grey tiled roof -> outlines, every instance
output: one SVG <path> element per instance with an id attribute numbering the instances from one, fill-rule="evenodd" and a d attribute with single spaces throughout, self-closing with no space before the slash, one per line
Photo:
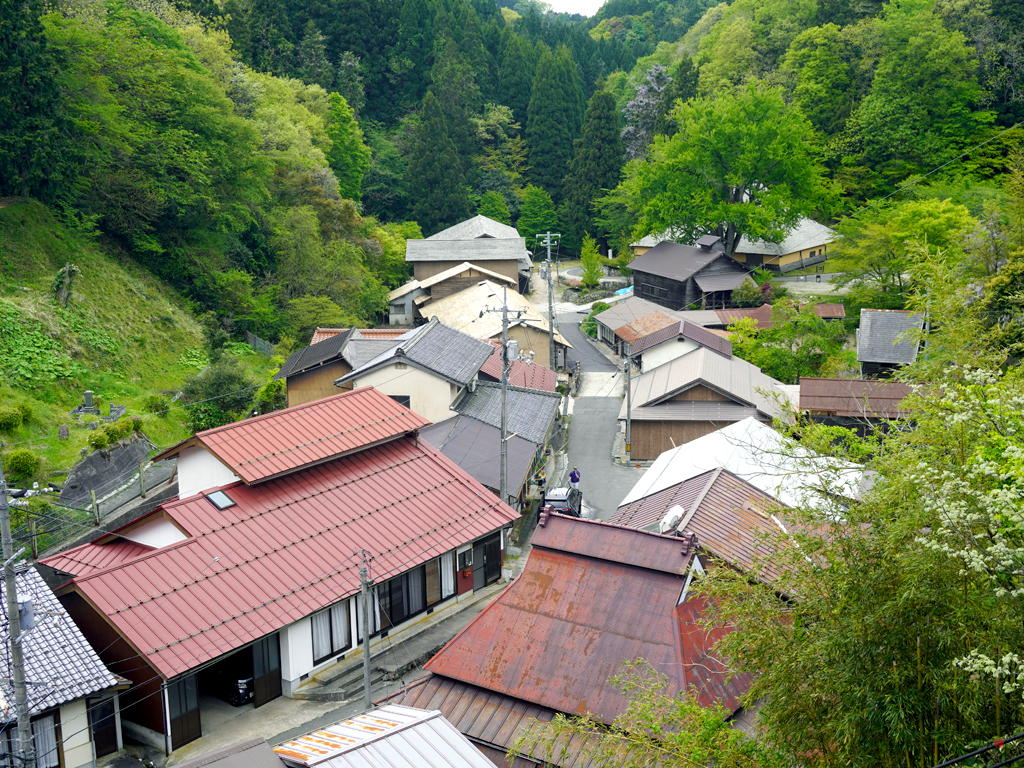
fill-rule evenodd
<path id="1" fill-rule="evenodd" d="M 924 316 L 920 314 L 914 314 L 908 311 L 862 309 L 857 337 L 857 359 L 861 362 L 896 364 L 911 364 L 917 359 L 919 344 L 917 340 L 905 338 L 914 332 L 923 329 Z"/>
<path id="2" fill-rule="evenodd" d="M 341 356 L 346 344 L 353 336 L 355 329 L 351 329 L 292 353 L 275 376 L 274 381 L 303 372 L 317 366 Z"/>
<path id="3" fill-rule="evenodd" d="M 483 261 L 508 260 L 516 261 L 529 257 L 524 238 L 472 238 L 456 240 L 407 240 L 406 262 L 452 261 L 457 263 L 464 262 L 476 263 Z"/>
<path id="4" fill-rule="evenodd" d="M 806 218 L 802 218 L 781 243 L 774 243 L 761 240 L 751 240 L 743 236 L 736 248 L 736 253 L 770 255 L 779 256 L 828 244 L 837 239 L 837 235 L 834 230 L 813 220 Z"/>
<path id="5" fill-rule="evenodd" d="M 343 383 L 382 366 L 397 362 L 405 362 L 434 373 L 461 386 L 465 386 L 474 379 L 481 367 L 493 352 L 493 347 L 487 343 L 434 320 L 403 335 L 397 343 L 340 379 L 337 383 Z"/>
<path id="6" fill-rule="evenodd" d="M 706 251 L 696 247 L 665 241 L 638 257 L 630 264 L 630 268 L 636 272 L 646 273 L 681 282 L 686 280 L 718 259 L 726 259 L 737 273 L 745 272 L 745 268 L 730 258 L 722 250 Z"/>
<path id="7" fill-rule="evenodd" d="M 544 444 L 558 409 L 561 398 L 558 394 L 509 386 L 507 402 L 508 424 L 508 431 L 539 445 Z M 466 391 L 452 407 L 456 412 L 496 427 L 500 427 L 501 417 L 501 386 L 496 383 L 478 381 L 474 392 Z"/>
<path id="8" fill-rule="evenodd" d="M 35 713 L 109 689 L 119 682 L 103 663 L 35 569 L 30 566 L 19 566 L 16 575 L 19 600 L 32 599 L 34 606 L 36 627 L 23 637 L 24 660 L 30 711 Z M 0 661 L 0 705 L 9 714 L 13 714 L 15 695 L 10 681 L 13 676 L 10 655 L 10 632 L 7 619 L 6 600 L 0 600 L 0 626 L 4 639 Z"/>
<path id="9" fill-rule="evenodd" d="M 466 416 L 456 415 L 451 418 L 424 428 L 420 432 L 420 436 L 488 488 L 500 489 L 500 428 Z M 515 435 L 507 441 L 507 477 L 510 496 L 515 497 L 522 486 L 533 464 L 533 460 L 537 447 L 530 441 Z"/>
<path id="10" fill-rule="evenodd" d="M 479 238 L 512 239 L 517 239 L 521 237 L 518 231 L 513 227 L 481 215 L 476 216 L 452 226 L 427 238 L 429 240 L 459 240 Z"/>

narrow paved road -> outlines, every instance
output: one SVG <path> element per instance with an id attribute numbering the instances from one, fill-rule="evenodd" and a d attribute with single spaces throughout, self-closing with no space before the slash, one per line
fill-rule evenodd
<path id="1" fill-rule="evenodd" d="M 583 372 L 603 372 L 610 373 L 617 370 L 616 366 L 594 348 L 591 342 L 580 330 L 578 324 L 588 316 L 589 312 L 578 313 L 570 311 L 556 313 L 556 325 L 558 330 L 569 342 L 573 348 L 569 352 L 569 358 L 572 363 L 579 361 Z"/>

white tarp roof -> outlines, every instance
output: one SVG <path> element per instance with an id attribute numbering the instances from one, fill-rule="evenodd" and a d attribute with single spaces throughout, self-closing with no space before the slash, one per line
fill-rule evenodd
<path id="1" fill-rule="evenodd" d="M 830 457 L 816 455 L 792 442 L 771 427 L 751 418 L 747 418 L 661 454 L 621 502 L 619 506 L 630 503 L 717 468 L 724 468 L 788 506 L 821 508 L 829 503 L 825 492 L 851 499 L 857 499 L 870 484 L 870 478 L 862 466 Z"/>
<path id="2" fill-rule="evenodd" d="M 277 745 L 274 750 L 286 764 L 308 768 L 319 766 L 326 768 L 494 768 L 493 764 L 438 711 L 430 711 L 397 705 L 386 705 Z"/>

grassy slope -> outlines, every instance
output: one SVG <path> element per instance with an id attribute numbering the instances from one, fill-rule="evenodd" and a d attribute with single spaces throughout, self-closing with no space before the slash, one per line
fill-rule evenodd
<path id="1" fill-rule="evenodd" d="M 105 414 L 110 403 L 128 405 L 128 416 L 144 414 L 143 403 L 150 394 L 176 392 L 185 377 L 204 365 L 202 330 L 176 292 L 113 248 L 105 248 L 61 225 L 43 205 L 33 201 L 0 203 L 0 397 L 0 405 L 29 404 L 33 417 L 14 431 L 0 434 L 0 440 L 10 443 L 20 442 L 44 458 L 40 478 L 53 470 L 68 470 L 79 458 L 88 430 L 76 428 L 68 412 L 81 402 L 83 390 L 92 389 L 99 398 Z M 168 445 L 187 436 L 184 415 L 180 408 L 162 416 L 144 415 L 144 431 L 157 445 Z M 72 300 L 65 310 L 57 304 L 51 287 L 56 273 L 68 261 L 78 266 L 82 272 L 74 281 Z M 270 362 L 254 355 L 245 359 L 262 382 L 272 369 Z M 69 441 L 55 438 L 61 422 L 73 426 Z"/>

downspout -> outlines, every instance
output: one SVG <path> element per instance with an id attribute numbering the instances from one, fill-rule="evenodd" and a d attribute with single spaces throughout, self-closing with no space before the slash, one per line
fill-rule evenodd
<path id="1" fill-rule="evenodd" d="M 165 680 L 161 685 L 161 701 L 165 732 L 165 755 L 170 755 L 172 750 L 171 729 L 168 687 L 168 684 Z"/>

